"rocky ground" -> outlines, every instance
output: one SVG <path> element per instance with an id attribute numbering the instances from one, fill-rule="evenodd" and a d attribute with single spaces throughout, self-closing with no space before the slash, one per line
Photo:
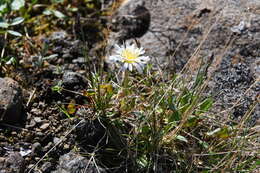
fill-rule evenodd
<path id="1" fill-rule="evenodd" d="M 116 145 L 111 139 L 103 139 L 107 131 L 100 122 L 90 120 L 95 116 L 95 111 L 83 106 L 79 106 L 76 113 L 77 117 L 68 118 L 62 111 L 61 104 L 76 101 L 77 105 L 84 105 L 86 99 L 82 96 L 69 91 L 82 92 L 86 91 L 89 81 L 84 77 L 88 70 L 98 62 L 95 58 L 102 48 L 100 44 L 104 38 L 103 33 L 96 28 L 84 30 L 85 38 L 77 34 L 77 24 L 73 31 L 57 31 L 46 36 L 35 38 L 35 45 L 37 40 L 43 45 L 48 45 L 48 50 L 45 56 L 56 55 L 47 62 L 41 60 L 43 55 L 35 55 L 28 57 L 25 50 L 21 48 L 21 57 L 20 62 L 24 68 L 18 69 L 7 77 L 0 78 L 0 116 L 1 120 L 0 127 L 0 173 L 25 172 L 52 172 L 56 173 L 89 172 L 121 172 L 125 153 L 107 153 L 101 149 L 98 153 L 104 155 L 96 157 L 103 161 L 98 167 L 93 156 L 88 159 L 76 153 L 89 153 L 97 149 L 90 147 L 100 145 L 123 147 L 119 141 Z M 192 73 L 197 69 L 196 62 L 201 60 L 207 62 L 213 57 L 213 62 L 209 70 L 209 92 L 214 95 L 216 102 L 214 111 L 225 118 L 230 116 L 235 119 L 240 119 L 259 98 L 260 50 L 260 1 L 256 0 L 247 1 L 239 0 L 173 0 L 129 0 L 122 4 L 115 14 L 110 18 L 105 19 L 105 26 L 111 29 L 108 40 L 107 51 L 112 50 L 115 43 L 119 43 L 125 40 L 132 42 L 135 37 L 146 50 L 153 60 L 161 69 L 178 72 L 187 64 L 186 68 L 187 72 Z M 259 125 L 260 114 L 259 103 L 252 114 L 249 126 Z M 61 93 L 53 92 L 52 87 L 60 82 L 66 90 Z M 108 156 L 113 156 L 111 163 L 106 162 Z M 97 23 L 104 23 L 103 19 L 95 19 Z M 83 58 L 88 51 L 90 59 Z M 230 111 L 224 111 L 231 107 L 235 107 Z M 25 44 L 30 44 L 25 40 Z M 108 5 L 109 1 L 104 6 Z"/>
<path id="2" fill-rule="evenodd" d="M 132 35 L 139 38 L 140 42 L 153 58 L 155 62 L 158 62 L 163 69 L 167 68 L 174 71 L 180 71 L 189 60 L 188 68 L 191 72 L 198 68 L 197 63 L 201 60 L 208 62 L 213 58 L 213 63 L 209 70 L 209 74 L 212 78 L 209 84 L 211 91 L 215 96 L 217 109 L 219 111 L 232 107 L 237 100 L 242 99 L 231 113 L 235 117 L 242 117 L 259 95 L 259 80 L 260 68 L 259 64 L 260 50 L 260 40 L 259 25 L 260 15 L 259 10 L 260 6 L 260 2 L 256 0 L 248 1 L 225 0 L 221 1 L 217 0 L 203 1 L 205 0 L 161 1 L 152 1 L 132 0 L 122 6 L 113 20 L 120 29 L 116 32 L 111 33 L 110 40 L 111 45 Z M 260 117 L 259 104 L 252 115 L 252 124 L 253 126 Z M 144 7 L 143 14 L 135 14 L 140 7 Z M 134 33 L 143 33 L 141 36 Z M 131 15 L 140 17 L 132 17 Z"/>

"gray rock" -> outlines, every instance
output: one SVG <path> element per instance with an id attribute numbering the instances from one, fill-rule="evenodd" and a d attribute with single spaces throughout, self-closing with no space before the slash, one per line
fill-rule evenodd
<path id="1" fill-rule="evenodd" d="M 86 58 L 82 57 L 78 57 L 77 59 L 73 59 L 72 62 L 76 64 L 76 63 L 81 64 L 85 64 L 86 62 Z"/>
<path id="2" fill-rule="evenodd" d="M 34 117 L 34 121 L 37 123 L 43 122 L 41 121 L 43 120 L 39 117 Z"/>
<path id="3" fill-rule="evenodd" d="M 53 138 L 53 143 L 56 144 L 60 142 L 62 140 L 60 138 L 56 137 Z"/>
<path id="4" fill-rule="evenodd" d="M 123 20 L 122 17 L 126 18 L 131 16 L 138 6 L 143 6 L 148 10 L 151 17 L 149 28 L 145 34 L 138 39 L 142 47 L 144 47 L 147 53 L 153 59 L 153 63 L 159 62 L 161 67 L 166 67 L 176 72 L 180 71 L 191 57 L 190 64 L 188 65 L 190 72 L 194 72 L 198 65 L 199 59 L 203 58 L 204 61 L 208 61 L 210 57 L 214 58 L 212 67 L 209 68 L 209 73 L 213 75 L 210 85 L 211 91 L 215 96 L 216 100 L 221 106 L 217 108 L 218 112 L 231 107 L 242 96 L 242 103 L 233 110 L 233 116 L 236 117 L 243 115 L 249 108 L 255 100 L 260 87 L 258 82 L 254 87 L 250 87 L 259 76 L 260 66 L 259 62 L 260 52 L 260 13 L 256 10 L 260 8 L 260 0 L 245 1 L 241 0 L 211 0 L 207 1 L 197 0 L 152 0 L 148 1 L 144 0 L 132 0 L 126 2 L 118 11 L 115 15 L 112 20 Z M 110 52 L 114 44 L 119 43 L 123 32 L 125 36 L 132 34 L 122 27 L 121 31 L 114 31 L 110 36 L 108 43 L 108 48 Z M 254 113 L 252 119 L 256 119 L 260 118 L 259 113 Z M 234 40 L 227 50 L 225 50 L 230 40 Z M 125 37 L 129 43 L 133 40 Z M 112 22 L 112 24 L 119 24 L 120 27 L 120 22 Z M 250 88 L 247 94 L 243 95 L 249 87 Z M 199 45 L 200 47 L 195 55 L 194 54 Z"/>
<path id="5" fill-rule="evenodd" d="M 41 131 L 42 130 L 46 130 L 50 125 L 50 123 L 44 123 L 44 124 L 40 126 Z"/>
<path id="6" fill-rule="evenodd" d="M 17 152 L 13 153 L 11 153 L 8 157 L 4 158 L 5 157 L 0 157 L 0 173 L 23 173 L 25 169 L 25 162 L 22 156 Z"/>
<path id="7" fill-rule="evenodd" d="M 68 88 L 72 88 L 77 85 L 82 85 L 86 84 L 86 80 L 83 76 L 78 73 L 70 71 L 65 71 L 64 75 L 63 73 L 62 81 L 64 86 Z"/>
<path id="8" fill-rule="evenodd" d="M 50 40 L 55 40 L 53 41 L 60 40 L 65 40 L 68 36 L 68 34 L 64 31 L 59 31 L 57 32 L 53 32 L 50 37 Z"/>
<path id="9" fill-rule="evenodd" d="M 37 142 L 33 144 L 32 147 L 32 153 L 36 153 L 41 151 L 42 147 L 40 143 L 38 142 Z"/>
<path id="10" fill-rule="evenodd" d="M 106 171 L 102 168 L 98 167 L 91 161 L 83 157 L 78 154 L 71 152 L 69 153 L 64 155 L 60 157 L 59 162 L 59 164 L 56 170 L 51 173 L 79 173 L 83 172 L 94 173 L 99 173 L 97 172 L 105 173 Z"/>
<path id="11" fill-rule="evenodd" d="M 0 78 L 0 121 L 3 121 L 9 123 L 16 123 L 20 121 L 22 117 L 22 91 L 20 87 L 17 82 L 10 78 L 6 78 L 8 77 L 4 78 Z"/>
<path id="12" fill-rule="evenodd" d="M 50 172 L 52 168 L 52 163 L 50 162 L 45 162 L 41 167 L 41 171 L 44 172 Z"/>

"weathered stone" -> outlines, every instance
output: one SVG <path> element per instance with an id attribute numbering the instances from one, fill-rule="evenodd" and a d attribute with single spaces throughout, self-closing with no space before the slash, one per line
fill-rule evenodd
<path id="1" fill-rule="evenodd" d="M 25 169 L 25 162 L 21 155 L 17 152 L 13 153 L 11 153 L 8 157 L 4 158 L 6 157 L 0 157 L 0 173 L 23 173 Z"/>
<path id="2" fill-rule="evenodd" d="M 41 171 L 44 172 L 50 172 L 53 166 L 51 162 L 45 162 L 41 167 Z"/>
<path id="3" fill-rule="evenodd" d="M 84 85 L 86 84 L 86 80 L 83 76 L 78 73 L 70 71 L 65 71 L 65 73 L 63 75 L 62 79 L 63 85 L 67 88 L 73 88 L 75 86 L 80 85 Z"/>
<path id="4" fill-rule="evenodd" d="M 4 78 L 0 78 L 0 121 L 3 121 L 9 123 L 16 123 L 20 121 L 22 116 L 22 91 L 20 87 L 17 82 L 10 78 L 6 78 L 8 77 Z"/>
<path id="5" fill-rule="evenodd" d="M 50 123 L 44 123 L 44 124 L 40 126 L 41 131 L 42 130 L 46 130 L 50 125 Z"/>
<path id="6" fill-rule="evenodd" d="M 258 9 L 260 8 L 260 0 L 254 0 L 250 1 L 236 0 L 171 0 L 133 0 L 125 2 L 112 19 L 113 20 L 131 21 L 131 14 L 140 6 L 144 6 L 149 12 L 151 19 L 149 28 L 145 34 L 138 39 L 142 46 L 152 58 L 154 63 L 159 62 L 160 67 L 167 67 L 171 70 L 179 72 L 189 60 L 188 68 L 192 73 L 199 65 L 200 59 L 207 61 L 212 57 L 214 58 L 212 66 L 209 68 L 209 72 L 212 76 L 210 84 L 211 91 L 215 96 L 217 104 L 221 105 L 217 112 L 232 107 L 237 100 L 242 98 L 242 102 L 232 110 L 233 116 L 235 117 L 243 115 L 256 100 L 257 92 L 259 92 L 259 82 L 255 84 L 255 82 L 259 76 L 260 66 L 259 62 L 260 52 L 260 14 Z M 121 38 L 125 35 L 132 36 L 131 30 L 127 30 L 124 26 L 120 26 L 121 30 L 113 32 L 108 42 L 108 49 L 112 48 L 114 44 L 119 43 Z M 254 112 L 253 119 L 258 119 L 260 115 Z M 124 36 L 129 42 L 134 41 Z M 111 25 L 120 23 L 120 21 L 116 21 Z M 244 95 L 247 89 L 250 90 Z M 257 105 L 257 111 L 260 105 Z M 252 84 L 255 86 L 250 88 Z"/>
<path id="7" fill-rule="evenodd" d="M 59 31 L 57 32 L 53 32 L 50 37 L 50 40 L 54 41 L 59 40 L 65 40 L 68 36 L 68 34 L 64 31 Z"/>
<path id="8" fill-rule="evenodd" d="M 51 172 L 54 173 L 78 173 L 82 172 L 95 173 L 102 172 L 102 173 L 106 172 L 103 168 L 97 167 L 92 161 L 85 158 L 75 153 L 71 152 L 69 153 L 64 155 L 60 157 L 59 162 L 59 164 L 56 171 Z"/>

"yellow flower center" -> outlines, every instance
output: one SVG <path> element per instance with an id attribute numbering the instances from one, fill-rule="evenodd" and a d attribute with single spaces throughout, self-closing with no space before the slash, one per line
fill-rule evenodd
<path id="1" fill-rule="evenodd" d="M 126 49 L 122 51 L 122 54 L 121 54 L 124 60 L 124 62 L 129 63 L 133 63 L 137 60 L 135 59 L 138 59 L 138 54 L 128 49 Z"/>

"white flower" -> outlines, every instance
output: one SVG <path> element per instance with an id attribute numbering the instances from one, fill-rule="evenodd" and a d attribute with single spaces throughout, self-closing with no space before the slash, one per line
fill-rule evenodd
<path id="1" fill-rule="evenodd" d="M 143 48 L 139 48 L 137 47 L 133 44 L 125 44 L 121 46 L 117 45 L 115 45 L 115 55 L 109 56 L 109 60 L 113 62 L 118 62 L 122 64 L 122 69 L 124 70 L 128 69 L 131 71 L 133 70 L 133 66 L 137 69 L 139 73 L 142 73 L 142 71 L 145 65 L 151 59 L 147 56 L 143 56 L 145 52 Z"/>

